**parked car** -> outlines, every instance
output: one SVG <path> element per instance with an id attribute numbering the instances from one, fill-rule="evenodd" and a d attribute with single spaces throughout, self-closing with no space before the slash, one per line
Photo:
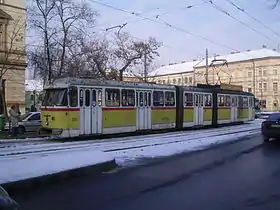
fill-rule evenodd
<path id="1" fill-rule="evenodd" d="M 12 199 L 6 191 L 0 186 L 0 209 L 3 210 L 17 210 L 19 207 L 18 203 Z"/>
<path id="2" fill-rule="evenodd" d="M 270 139 L 271 138 L 280 138 L 280 113 L 273 113 L 269 115 L 268 119 L 263 122 L 262 121 L 262 125 L 261 129 L 264 142 L 268 142 Z"/>
<path id="3" fill-rule="evenodd" d="M 41 113 L 39 112 L 28 112 L 20 117 L 19 124 L 19 130 L 18 130 L 20 134 L 24 134 L 26 132 L 36 132 L 41 126 Z M 8 130 L 10 130 L 10 124 L 8 121 L 5 128 Z"/>

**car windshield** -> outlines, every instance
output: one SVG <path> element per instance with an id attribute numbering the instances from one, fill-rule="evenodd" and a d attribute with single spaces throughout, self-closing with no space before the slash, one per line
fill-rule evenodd
<path id="1" fill-rule="evenodd" d="M 49 89 L 45 90 L 45 91 L 43 103 L 42 105 L 45 106 L 67 106 L 67 89 Z"/>
<path id="2" fill-rule="evenodd" d="M 20 117 L 20 120 L 23 120 L 30 116 L 32 113 L 30 112 L 28 113 L 26 113 Z"/>
<path id="3" fill-rule="evenodd" d="M 273 113 L 275 114 L 271 114 L 268 119 L 269 120 L 274 120 L 272 121 L 276 120 L 280 120 L 280 113 Z"/>

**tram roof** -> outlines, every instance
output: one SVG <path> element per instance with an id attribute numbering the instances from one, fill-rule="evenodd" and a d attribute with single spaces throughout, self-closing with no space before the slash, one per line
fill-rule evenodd
<path id="1" fill-rule="evenodd" d="M 45 85 L 44 89 L 59 88 L 66 88 L 72 86 L 95 86 L 120 87 L 141 88 L 146 88 L 165 89 L 175 89 L 175 86 L 171 85 L 163 85 L 151 83 L 128 82 L 127 82 L 112 80 L 104 80 L 100 79 L 84 78 L 78 78 L 68 77 L 66 78 L 60 78 L 49 84 Z"/>

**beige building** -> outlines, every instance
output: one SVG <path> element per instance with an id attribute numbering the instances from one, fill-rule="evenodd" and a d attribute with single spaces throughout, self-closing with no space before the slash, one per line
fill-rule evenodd
<path id="1" fill-rule="evenodd" d="M 157 71 L 152 72 L 152 76 L 149 77 L 149 81 L 153 81 L 157 83 L 163 84 L 184 85 L 193 85 L 194 83 L 194 67 L 201 61 L 195 60 L 193 61 L 187 62 L 183 62 L 178 64 L 176 63 L 163 66 L 156 70 Z"/>
<path id="2" fill-rule="evenodd" d="M 195 61 L 170 65 L 159 68 L 156 72 L 155 80 L 159 83 L 167 83 L 179 85 L 188 85 L 202 83 L 206 83 L 206 78 L 208 78 L 208 84 L 220 84 L 222 83 L 242 86 L 244 91 L 246 91 L 254 93 L 256 98 L 262 101 L 262 107 L 264 110 L 271 111 L 280 110 L 280 53 L 274 50 L 264 48 L 258 50 L 242 52 L 232 53 L 228 55 L 220 56 L 209 58 L 208 63 L 209 63 L 208 74 L 206 74 L 206 65 L 205 60 L 201 61 Z"/>
<path id="3" fill-rule="evenodd" d="M 25 0 L 0 0 L 0 72 L 1 78 L 4 84 L 5 91 L 5 95 L 6 103 L 8 107 L 12 104 L 19 104 L 20 109 L 23 114 L 25 107 L 25 70 L 27 65 L 26 60 L 25 40 L 26 38 L 26 11 Z M 1 111 L 3 113 L 3 105 Z"/>

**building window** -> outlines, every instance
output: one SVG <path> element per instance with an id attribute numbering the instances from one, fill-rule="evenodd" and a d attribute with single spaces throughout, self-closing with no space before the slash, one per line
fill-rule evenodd
<path id="1" fill-rule="evenodd" d="M 267 91 L 267 83 L 263 83 L 263 91 Z"/>
<path id="2" fill-rule="evenodd" d="M 0 23 L 0 47 L 2 48 L 3 47 L 4 37 L 4 25 Z"/>
<path id="3" fill-rule="evenodd" d="M 162 83 L 165 84 L 167 82 L 164 80 L 162 80 Z"/>
<path id="4" fill-rule="evenodd" d="M 277 75 L 277 68 L 274 68 L 273 71 L 273 75 Z"/>
<path id="5" fill-rule="evenodd" d="M 179 77 L 178 81 L 178 85 L 181 85 L 181 79 Z"/>
<path id="6" fill-rule="evenodd" d="M 267 76 L 267 70 L 263 70 L 263 76 Z"/>
<path id="7" fill-rule="evenodd" d="M 188 78 L 186 76 L 184 79 L 184 83 L 187 84 L 188 82 Z"/>
<path id="8" fill-rule="evenodd" d="M 278 90 L 278 85 L 275 81 L 273 84 L 273 91 L 277 92 L 276 91 Z"/>
<path id="9" fill-rule="evenodd" d="M 259 83 L 259 90 L 263 89 L 262 88 L 262 83 Z"/>
<path id="10" fill-rule="evenodd" d="M 248 77 L 251 78 L 252 76 L 252 72 L 248 72 Z"/>
<path id="11" fill-rule="evenodd" d="M 250 92 L 252 92 L 252 88 L 248 88 L 248 92 L 252 93 Z"/>
<path id="12" fill-rule="evenodd" d="M 173 84 L 176 84 L 176 79 L 173 79 Z"/>
<path id="13" fill-rule="evenodd" d="M 189 83 L 193 84 L 192 83 L 192 77 L 189 78 Z"/>
<path id="14" fill-rule="evenodd" d="M 259 76 L 262 76 L 262 71 L 263 70 L 259 69 Z"/>

